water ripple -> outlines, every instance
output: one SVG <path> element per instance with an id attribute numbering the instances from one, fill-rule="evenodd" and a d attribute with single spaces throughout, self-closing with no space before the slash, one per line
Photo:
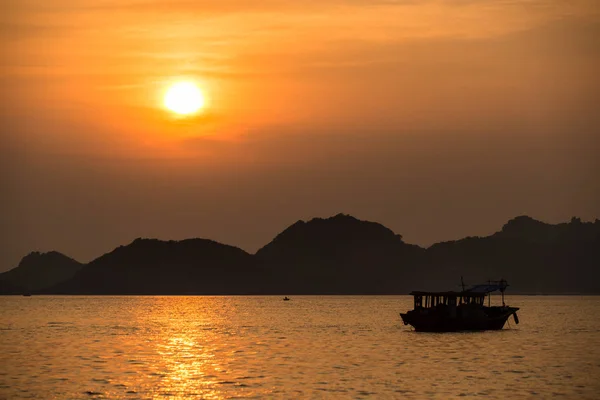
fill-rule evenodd
<path id="1" fill-rule="evenodd" d="M 278 297 L 108 297 L 13 296 L 0 298 L 0 398 L 130 399 L 135 398 L 302 398 L 306 397 L 444 399 L 468 397 L 505 398 L 507 394 L 517 399 L 558 397 L 594 400 L 600 388 L 597 378 L 600 374 L 600 322 L 592 317 L 600 312 L 600 299 L 593 297 L 511 297 L 511 302 L 521 307 L 521 324 L 499 332 L 444 334 L 419 334 L 402 325 L 397 313 L 411 307 L 413 301 L 407 297 L 295 297 L 293 308 L 283 304 Z"/>

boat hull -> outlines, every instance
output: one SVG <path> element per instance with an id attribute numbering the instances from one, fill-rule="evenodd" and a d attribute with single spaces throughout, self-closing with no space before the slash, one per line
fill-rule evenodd
<path id="1" fill-rule="evenodd" d="M 404 324 L 413 326 L 416 331 L 421 332 L 447 332 L 472 331 L 499 330 L 503 328 L 506 322 L 511 315 L 515 315 L 519 308 L 511 307 L 484 307 L 484 308 L 459 310 L 455 313 L 451 313 L 446 310 L 442 312 L 427 312 L 430 310 L 414 310 L 400 314 Z"/>

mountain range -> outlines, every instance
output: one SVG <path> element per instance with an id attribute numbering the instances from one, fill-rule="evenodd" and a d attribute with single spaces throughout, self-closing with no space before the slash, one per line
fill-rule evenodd
<path id="1" fill-rule="evenodd" d="M 206 239 L 190 239 L 179 241 L 167 241 L 140 238 L 84 264 L 57 252 L 42 253 L 34 252 L 24 257 L 17 267 L 0 275 L 0 294 L 129 294 L 133 295 L 202 294 L 405 294 L 413 290 L 458 290 L 462 276 L 469 285 L 503 277 L 509 281 L 512 293 L 535 294 L 600 294 L 600 221 L 584 222 L 575 217 L 568 223 L 548 224 L 526 216 L 519 216 L 507 222 L 500 231 L 485 237 L 468 237 L 460 240 L 437 243 L 427 248 L 405 243 L 400 236 L 381 224 L 360 220 L 348 215 L 340 214 L 329 218 L 295 222 L 253 255 L 238 248 Z"/>

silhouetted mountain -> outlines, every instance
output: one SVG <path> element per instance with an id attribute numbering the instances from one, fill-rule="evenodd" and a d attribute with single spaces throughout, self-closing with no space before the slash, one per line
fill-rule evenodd
<path id="1" fill-rule="evenodd" d="M 418 279 L 428 282 L 428 288 L 437 289 L 448 288 L 447 284 L 461 275 L 469 278 L 471 284 L 494 278 L 504 277 L 513 285 L 510 291 L 524 293 L 600 293 L 600 222 L 584 223 L 574 217 L 571 222 L 552 225 L 537 221 L 529 217 L 523 216 L 509 221 L 500 231 L 488 237 L 475 237 L 449 242 L 435 244 L 428 249 L 424 258 Z"/>
<path id="2" fill-rule="evenodd" d="M 73 277 L 76 272 L 82 268 L 82 264 L 58 252 L 53 251 L 47 253 L 33 252 L 24 257 L 16 268 L 0 274 L 0 279 L 10 284 L 14 287 L 21 288 L 21 291 L 35 291 L 46 288 Z"/>
<path id="3" fill-rule="evenodd" d="M 20 287 L 16 286 L 9 282 L 4 280 L 0 279 L 0 295 L 17 295 L 26 293 L 26 290 Z"/>
<path id="4" fill-rule="evenodd" d="M 128 245 L 119 247 L 113 251 L 98 258 L 91 262 L 71 279 L 48 290 L 53 293 L 86 294 L 211 294 L 234 293 L 255 293 L 260 291 L 263 280 L 259 269 L 254 265 L 252 256 L 238 248 L 203 239 L 191 239 L 180 241 L 162 241 L 154 239 L 137 239 Z"/>
<path id="5" fill-rule="evenodd" d="M 257 261 L 271 272 L 281 291 L 288 293 L 396 293 L 411 289 L 406 286 L 406 280 L 411 274 L 409 266 L 424 251 L 417 246 L 405 244 L 401 237 L 382 225 L 373 222 L 361 221 L 351 216 L 339 214 L 327 219 L 316 218 L 307 222 L 299 221 L 289 227 L 256 253 Z"/>
<path id="6" fill-rule="evenodd" d="M 541 243 L 552 243 L 577 241 L 586 242 L 593 242 L 598 240 L 599 230 L 599 222 L 597 219 L 595 223 L 588 223 L 582 222 L 579 218 L 573 217 L 570 223 L 562 223 L 554 225 L 545 223 L 526 216 L 519 216 L 507 222 L 503 227 L 501 231 L 493 235 L 495 238 L 511 238 L 525 241 Z"/>
<path id="7" fill-rule="evenodd" d="M 42 273 L 58 270 L 69 278 L 43 292 L 48 293 L 83 294 L 361 294 L 407 293 L 412 290 L 440 290 L 457 289 L 462 275 L 468 285 L 492 279 L 505 278 L 512 284 L 511 293 L 600 293 L 600 221 L 584 222 L 575 217 L 568 223 L 548 224 L 523 216 L 512 219 L 498 232 L 486 237 L 473 237 L 435 244 L 427 249 L 404 243 L 401 237 L 382 225 L 340 214 L 326 219 L 316 218 L 307 222 L 299 221 L 287 228 L 253 256 L 238 248 L 203 239 L 192 239 L 180 241 L 162 241 L 154 239 L 137 239 L 128 245 L 119 247 L 84 266 L 58 253 L 33 254 L 24 258 L 19 267 L 0 276 L 7 284 L 5 291 L 35 290 L 51 280 Z M 4 276 L 19 276 L 21 280 L 9 280 Z M 58 280 L 56 273 L 52 279 Z"/>

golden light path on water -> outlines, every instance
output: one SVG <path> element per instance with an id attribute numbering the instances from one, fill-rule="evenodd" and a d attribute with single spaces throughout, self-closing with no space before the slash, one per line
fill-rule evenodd
<path id="1" fill-rule="evenodd" d="M 170 398 L 174 399 L 293 398 L 451 399 L 477 396 L 490 399 L 564 398 L 595 399 L 600 389 L 600 322 L 592 316 L 600 313 L 600 297 L 509 296 L 508 304 L 521 307 L 519 327 L 512 324 L 502 331 L 480 333 L 434 334 L 415 333 L 401 323 L 397 313 L 412 307 L 412 299 L 407 296 L 293 296 L 291 301 L 283 302 L 280 297 L 117 297 L 3 296 L 0 302 L 0 398 L 14 399 L 29 398 L 108 399 Z"/>
<path id="2" fill-rule="evenodd" d="M 204 318 L 209 314 L 204 311 L 211 307 L 211 298 L 179 297 L 169 303 L 166 311 L 163 303 L 159 301 L 154 308 L 161 325 L 164 327 L 150 342 L 157 354 L 152 367 L 157 372 L 153 373 L 160 379 L 159 395 L 180 398 L 186 398 L 190 396 L 198 396 L 205 399 L 218 399 L 223 398 L 213 388 L 219 384 L 217 377 L 223 370 L 220 365 L 219 360 L 214 354 L 220 350 L 215 346 L 211 325 L 219 322 Z M 147 389 L 155 392 L 156 386 Z M 198 311 L 189 313 L 194 309 Z"/>

